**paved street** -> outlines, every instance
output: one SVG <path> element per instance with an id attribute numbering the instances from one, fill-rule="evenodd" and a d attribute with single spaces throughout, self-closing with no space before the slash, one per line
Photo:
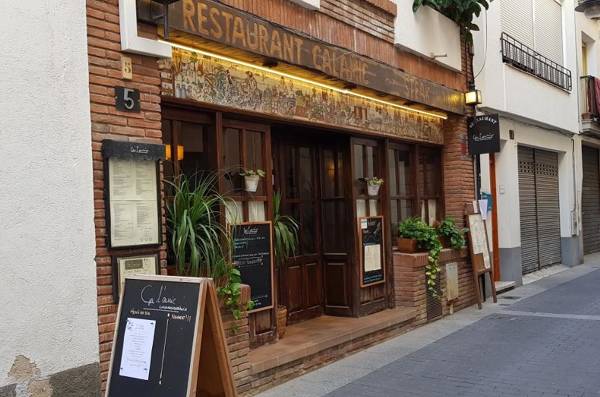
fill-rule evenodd
<path id="1" fill-rule="evenodd" d="M 266 392 L 260 397 L 287 396 L 317 397 L 427 396 L 600 396 L 600 256 L 586 258 L 587 265 L 568 270 L 503 294 L 497 305 L 488 303 L 482 312 L 472 308 L 354 355 Z"/>

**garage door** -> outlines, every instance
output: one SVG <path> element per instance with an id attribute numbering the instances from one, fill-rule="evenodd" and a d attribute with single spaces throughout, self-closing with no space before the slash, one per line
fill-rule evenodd
<path id="1" fill-rule="evenodd" d="M 560 217 L 559 196 L 558 159 L 557 153 L 520 146 L 518 154 L 519 160 L 519 186 L 521 237 L 522 271 L 526 274 L 554 264 L 560 263 L 561 259 Z"/>
<path id="2" fill-rule="evenodd" d="M 599 155 L 598 150 L 590 147 L 582 146 L 583 168 L 583 181 L 582 204 L 583 245 L 585 254 L 600 252 L 600 184 Z"/>

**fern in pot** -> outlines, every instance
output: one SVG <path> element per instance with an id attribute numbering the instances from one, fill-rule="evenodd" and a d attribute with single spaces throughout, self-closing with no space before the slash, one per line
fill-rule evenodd
<path id="1" fill-rule="evenodd" d="M 294 255 L 299 243 L 298 235 L 299 229 L 299 225 L 297 221 L 291 217 L 281 214 L 281 193 L 275 192 L 273 196 L 273 218 L 274 240 L 274 247 L 275 263 L 278 268 L 285 263 L 288 258 Z M 278 305 L 277 312 L 277 327 L 278 337 L 282 338 L 285 333 L 287 325 L 287 308 L 282 305 Z"/>

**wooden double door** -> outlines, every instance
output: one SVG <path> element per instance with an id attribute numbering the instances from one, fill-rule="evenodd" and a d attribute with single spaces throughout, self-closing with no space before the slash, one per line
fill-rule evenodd
<path id="1" fill-rule="evenodd" d="M 292 216 L 300 225 L 299 246 L 294 256 L 279 267 L 279 302 L 288 308 L 288 319 L 291 323 L 315 317 L 323 314 L 352 316 L 351 293 L 351 248 L 353 244 L 353 219 L 347 184 L 349 141 L 342 139 L 331 142 L 316 142 L 310 139 L 292 139 L 285 137 L 287 130 L 279 134 L 273 133 L 275 186 L 282 196 L 282 214 Z"/>

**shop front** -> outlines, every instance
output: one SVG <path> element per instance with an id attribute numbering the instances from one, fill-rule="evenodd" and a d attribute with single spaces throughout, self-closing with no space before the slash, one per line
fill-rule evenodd
<path id="1" fill-rule="evenodd" d="M 463 72 L 451 72 L 408 53 L 404 55 L 422 75 L 407 74 L 397 66 L 323 40 L 237 8 L 209 0 L 185 0 L 170 5 L 169 38 L 163 37 L 163 26 L 156 22 L 153 2 L 138 2 L 138 27 L 145 35 L 170 44 L 172 57 L 155 61 L 143 56 L 134 58 L 133 84 L 141 90 L 140 100 L 143 117 L 153 113 L 150 122 L 130 113 L 126 129 L 119 126 L 95 132 L 113 119 L 98 117 L 93 129 L 96 144 L 115 137 L 113 131 L 124 131 L 132 141 L 139 129 L 148 127 L 142 140 L 164 145 L 167 150 L 158 170 L 161 180 L 174 181 L 183 175 L 192 180 L 200 175 L 214 175 L 216 191 L 227 199 L 220 211 L 220 220 L 228 230 L 238 224 L 273 222 L 279 215 L 291 218 L 298 226 L 298 244 L 288 258 L 273 261 L 272 282 L 263 282 L 265 302 L 242 316 L 228 336 L 237 384 L 241 391 L 267 384 L 268 374 L 283 373 L 282 365 L 295 365 L 310 354 L 342 355 L 411 326 L 431 318 L 424 314 L 426 286 L 423 265 L 426 254 L 410 257 L 411 271 L 399 266 L 395 244 L 399 222 L 416 216 L 431 224 L 449 215 L 464 225 L 464 205 L 473 198 L 473 166 L 466 147 L 466 111 L 463 100 L 471 67 L 464 56 Z M 162 274 L 174 265 L 166 208 L 172 198 L 169 183 L 158 190 L 161 207 L 159 243 L 138 253 L 156 252 Z M 444 253 L 443 259 L 467 270 L 466 252 Z M 99 262 L 106 263 L 116 254 L 112 248 L 99 248 Z M 111 297 L 101 296 L 99 306 L 109 316 L 114 307 Z M 281 309 L 285 307 L 288 335 L 279 340 Z M 298 13 L 298 7 L 290 4 L 285 11 L 303 18 L 314 18 L 314 14 Z M 275 360 L 271 347 L 281 350 L 288 358 Z M 101 344 L 110 342 L 110 335 L 101 333 Z M 460 273 L 465 285 L 472 281 L 469 275 Z M 398 51 L 388 42 L 385 50 Z M 148 76 L 134 74 L 136 69 L 145 72 Z M 421 70 L 434 70 L 428 77 Z M 254 281 L 241 279 L 252 287 Z M 438 76 L 451 76 L 439 82 Z"/>

